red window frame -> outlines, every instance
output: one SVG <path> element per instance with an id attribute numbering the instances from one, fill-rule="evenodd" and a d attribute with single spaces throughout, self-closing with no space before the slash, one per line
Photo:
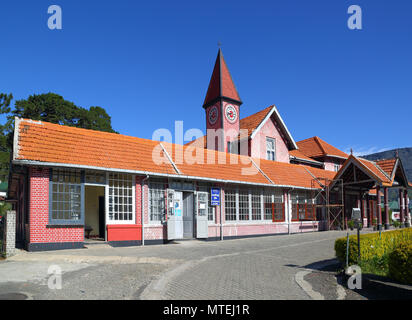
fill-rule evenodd
<path id="1" fill-rule="evenodd" d="M 285 203 L 283 202 L 281 203 L 282 207 L 282 218 L 280 219 L 276 219 L 275 212 L 275 205 L 280 205 L 280 203 L 272 203 L 272 222 L 284 222 L 285 220 Z"/>

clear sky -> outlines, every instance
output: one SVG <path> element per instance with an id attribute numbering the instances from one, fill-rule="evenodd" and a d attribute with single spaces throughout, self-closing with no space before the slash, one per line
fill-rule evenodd
<path id="1" fill-rule="evenodd" d="M 221 41 L 223 53 L 242 100 L 241 117 L 247 116 L 273 104 L 277 106 L 289 130 L 296 141 L 317 135 L 346 152 L 352 147 L 359 154 L 400 147 L 412 147 L 412 0 L 333 0 L 243 1 L 239 0 L 177 1 L 95 1 L 17 0 L 1 2 L 0 10 L 0 92 L 12 93 L 16 99 L 28 98 L 29 94 L 54 92 L 82 107 L 103 106 L 111 116 L 113 128 L 123 134 L 147 138 L 158 128 L 174 129 L 174 120 L 183 120 L 185 129 L 198 128 L 205 130 L 205 115 L 202 106 L 218 50 L 217 41 Z M 48 7 L 54 4 L 60 5 L 63 12 L 63 30 L 48 30 Z M 348 7 L 353 4 L 359 5 L 363 10 L 362 30 L 351 30 L 347 27 Z"/>

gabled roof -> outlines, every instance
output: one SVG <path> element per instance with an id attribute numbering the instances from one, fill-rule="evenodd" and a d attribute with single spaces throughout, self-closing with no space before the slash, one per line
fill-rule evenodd
<path id="1" fill-rule="evenodd" d="M 232 101 L 236 102 L 240 105 L 242 103 L 231 76 L 223 56 L 221 49 L 219 49 L 215 64 L 209 85 L 203 106 L 205 108 L 214 103 L 220 99 L 228 99 Z"/>
<path id="2" fill-rule="evenodd" d="M 297 142 L 297 145 L 302 153 L 311 158 L 325 157 L 325 156 L 341 158 L 347 159 L 349 155 L 329 144 L 323 140 L 316 136 L 314 137 L 303 140 Z"/>
<path id="3" fill-rule="evenodd" d="M 239 125 L 240 129 L 248 130 L 248 136 L 250 137 L 252 134 L 259 126 L 273 109 L 273 105 L 268 107 L 256 113 L 246 117 L 242 119 L 240 119 Z"/>
<path id="4" fill-rule="evenodd" d="M 392 182 L 390 178 L 375 162 L 354 156 L 352 153 L 345 162 L 337 173 L 335 177 L 337 179 L 339 179 L 349 167 L 353 164 L 355 165 L 372 179 L 378 183 L 384 186 L 391 186 Z"/>
<path id="5" fill-rule="evenodd" d="M 389 159 L 377 160 L 375 161 L 383 171 L 384 170 L 390 178 L 392 183 L 394 183 L 396 178 L 396 182 L 399 183 L 405 187 L 409 187 L 410 183 L 407 176 L 402 163 L 401 159 L 397 157 L 398 158 Z"/>
<path id="6" fill-rule="evenodd" d="M 46 122 L 21 119 L 15 118 L 15 133 L 13 159 L 13 164 L 65 167 L 74 167 L 79 168 L 153 175 L 232 183 L 243 183 L 251 185 L 284 186 L 302 188 L 311 188 L 313 176 L 303 166 L 258 159 L 190 146 L 185 146 L 143 139 L 116 134 L 59 125 Z M 204 159 L 203 163 L 194 161 L 198 154 Z M 193 162 L 188 161 L 187 155 L 192 155 Z M 215 159 L 210 164 L 208 159 Z M 325 171 L 321 174 L 330 174 Z M 223 162 L 218 161 L 223 158 Z"/>
<path id="7" fill-rule="evenodd" d="M 380 160 L 375 161 L 383 171 L 384 171 L 391 177 L 395 167 L 397 160 L 395 157 L 394 159 L 390 159 Z"/>
<path id="8" fill-rule="evenodd" d="M 352 155 L 352 156 L 360 162 L 365 167 L 376 176 L 379 180 L 385 184 L 390 184 L 391 186 L 392 182 L 389 175 L 387 175 L 385 171 L 377 165 L 377 163 L 362 158 L 358 158 Z"/>

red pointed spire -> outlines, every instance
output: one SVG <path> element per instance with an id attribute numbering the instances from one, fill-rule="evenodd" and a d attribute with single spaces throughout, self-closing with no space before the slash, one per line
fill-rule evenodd
<path id="1" fill-rule="evenodd" d="M 230 101 L 235 102 L 241 105 L 242 103 L 224 59 L 221 49 L 219 49 L 217 57 L 212 75 L 204 103 L 203 107 L 205 108 L 212 104 L 220 99 L 225 99 Z"/>

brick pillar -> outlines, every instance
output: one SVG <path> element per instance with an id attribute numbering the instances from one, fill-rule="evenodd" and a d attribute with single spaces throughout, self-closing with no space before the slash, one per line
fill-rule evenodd
<path id="1" fill-rule="evenodd" d="M 4 226 L 3 245 L 3 252 L 5 253 L 6 257 L 10 257 L 16 253 L 15 245 L 16 235 L 16 211 L 12 210 L 13 211 L 7 211 L 5 218 Z"/>
<path id="2" fill-rule="evenodd" d="M 380 188 L 378 185 L 376 189 L 377 191 L 377 230 L 382 230 L 382 214 L 381 201 L 380 192 Z"/>
<path id="3" fill-rule="evenodd" d="M 409 211 L 409 203 L 408 190 L 406 189 L 404 193 L 404 198 L 405 208 L 404 212 L 405 216 L 406 227 L 410 227 L 411 225 L 411 219 Z"/>
<path id="4" fill-rule="evenodd" d="M 386 186 L 384 189 L 384 203 L 385 221 L 385 226 L 384 224 L 385 229 L 389 229 L 390 224 L 389 215 L 389 211 L 388 194 L 388 189 Z"/>

